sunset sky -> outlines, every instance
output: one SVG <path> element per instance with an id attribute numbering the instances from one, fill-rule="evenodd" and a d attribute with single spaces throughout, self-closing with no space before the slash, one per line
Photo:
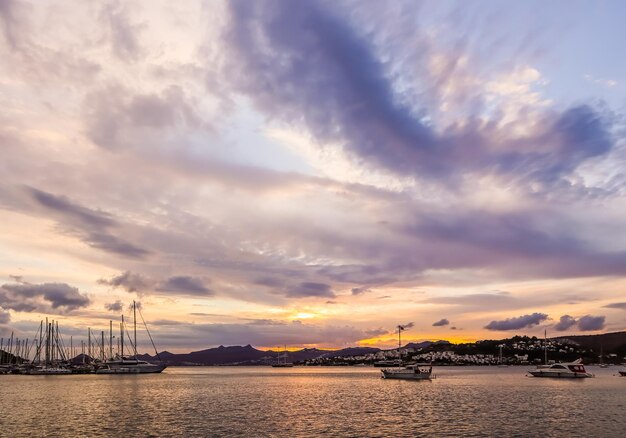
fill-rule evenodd
<path id="1" fill-rule="evenodd" d="M 42 317 L 57 319 L 65 336 L 86 337 L 87 327 L 102 331 L 138 301 L 160 350 L 183 352 L 221 345 L 310 347 L 393 346 L 395 325 L 408 324 L 405 340 L 446 339 L 454 342 L 528 335 L 592 334 L 626 329 L 626 26 L 626 5 L 620 1 L 472 1 L 87 1 L 0 0 L 0 336 L 33 336 Z"/>

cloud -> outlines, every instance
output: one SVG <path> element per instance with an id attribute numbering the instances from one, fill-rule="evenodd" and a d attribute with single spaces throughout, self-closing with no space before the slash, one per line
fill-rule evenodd
<path id="1" fill-rule="evenodd" d="M 0 309 L 0 325 L 9 323 L 11 319 L 11 317 L 10 313 L 1 308 Z"/>
<path id="2" fill-rule="evenodd" d="M 626 309 L 626 302 L 618 302 L 614 303 L 611 303 L 604 306 L 603 307 L 607 308 L 622 309 Z"/>
<path id="3" fill-rule="evenodd" d="M 38 311 L 48 311 L 50 308 L 65 311 L 70 311 L 86 307 L 91 303 L 88 296 L 80 293 L 78 289 L 67 284 L 63 283 L 49 283 L 37 284 L 24 283 L 20 284 L 5 284 L 0 287 L 0 306 L 6 309 L 25 312 Z"/>
<path id="4" fill-rule="evenodd" d="M 510 318 L 498 321 L 496 320 L 490 322 L 485 328 L 489 330 L 496 330 L 500 331 L 513 330 L 517 330 L 534 326 L 548 319 L 548 315 L 541 313 L 533 313 L 533 314 Z"/>
<path id="5" fill-rule="evenodd" d="M 575 319 L 569 315 L 564 315 L 562 316 L 561 316 L 559 321 L 554 327 L 555 330 L 560 331 L 564 331 L 577 324 Z"/>
<path id="6" fill-rule="evenodd" d="M 433 323 L 432 326 L 437 327 L 449 325 L 450 323 L 448 319 L 443 318 L 443 319 L 440 320 Z"/>
<path id="7" fill-rule="evenodd" d="M 308 131 L 321 144 L 339 144 L 360 161 L 398 173 L 442 180 L 460 174 L 488 172 L 552 185 L 587 159 L 608 153 L 614 147 L 610 132 L 611 118 L 584 104 L 561 112 L 546 111 L 524 136 L 513 136 L 511 126 L 479 122 L 475 114 L 467 120 L 459 120 L 444 129 L 437 130 L 427 122 L 429 111 L 420 102 L 413 106 L 398 96 L 389 68 L 378 56 L 372 42 L 356 31 L 348 17 L 341 16 L 341 8 L 330 8 L 322 2 L 311 1 L 304 4 L 271 0 L 259 2 L 233 1 L 228 3 L 229 20 L 222 37 L 227 55 L 223 76 L 233 89 L 250 97 L 258 109 L 269 117 Z M 468 89 L 475 89 L 474 100 L 481 102 L 480 91 L 473 82 Z M 426 39 L 412 27 L 410 38 Z M 433 87 L 445 87 L 447 83 L 437 83 L 437 78 L 433 78 Z M 426 56 L 413 63 L 428 63 Z M 459 54 L 454 61 L 459 61 L 465 54 Z"/>
<path id="8" fill-rule="evenodd" d="M 126 271 L 109 279 L 99 279 L 97 283 L 115 288 L 120 288 L 125 290 L 128 292 L 143 292 L 154 285 L 150 280 L 143 276 L 129 271 Z"/>
<path id="9" fill-rule="evenodd" d="M 371 292 L 371 289 L 365 286 L 360 286 L 362 287 L 355 287 L 351 289 L 352 296 L 353 295 L 359 295 L 363 294 L 367 292 Z"/>
<path id="10" fill-rule="evenodd" d="M 205 286 L 202 279 L 188 276 L 175 276 L 169 278 L 164 282 L 160 283 L 157 287 L 157 291 L 181 293 L 189 295 L 206 296 L 212 296 L 213 292 Z"/>
<path id="11" fill-rule="evenodd" d="M 605 316 L 595 316 L 588 315 L 581 317 L 578 321 L 578 326 L 579 330 L 584 331 L 594 331 L 603 329 L 605 326 Z"/>
<path id="12" fill-rule="evenodd" d="M 336 295 L 332 290 L 329 284 L 314 282 L 301 282 L 298 286 L 292 287 L 288 289 L 286 295 L 290 297 L 323 297 L 334 298 Z"/>
<path id="13" fill-rule="evenodd" d="M 148 255 L 149 251 L 139 247 L 127 241 L 108 231 L 111 228 L 119 228 L 119 224 L 108 213 L 92 210 L 72 202 L 64 196 L 58 196 L 33 188 L 27 188 L 27 190 L 39 206 L 43 207 L 57 219 L 60 227 L 66 234 L 75 235 L 89 246 L 111 253 L 132 258 L 141 258 Z"/>
<path id="14" fill-rule="evenodd" d="M 115 312 L 119 312 L 123 311 L 124 306 L 121 300 L 117 300 L 116 302 L 110 303 L 105 304 L 105 309 L 109 311 Z"/>
<path id="15" fill-rule="evenodd" d="M 110 2 L 103 5 L 100 15 L 102 21 L 110 27 L 110 34 L 109 38 L 111 43 L 113 53 L 123 61 L 136 61 L 141 53 L 141 49 L 138 37 L 138 34 L 142 27 L 139 25 L 134 25 L 130 23 L 129 15 L 123 3 L 119 2 Z"/>

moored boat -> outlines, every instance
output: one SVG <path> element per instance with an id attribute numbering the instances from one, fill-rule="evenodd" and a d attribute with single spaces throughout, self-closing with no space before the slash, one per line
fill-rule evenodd
<path id="1" fill-rule="evenodd" d="M 432 364 L 410 364 L 402 367 L 401 342 L 401 332 L 406 329 L 403 325 L 397 325 L 398 335 L 398 358 L 397 367 L 387 368 L 381 370 L 382 378 L 387 379 L 421 380 L 430 380 L 432 376 Z"/>
<path id="2" fill-rule="evenodd" d="M 403 367 L 381 369 L 382 377 L 386 379 L 394 379 L 417 380 L 430 380 L 432 377 L 432 364 L 426 363 L 414 364 Z"/>
<path id="3" fill-rule="evenodd" d="M 577 363 L 556 363 L 546 367 L 538 368 L 534 370 L 529 370 L 528 373 L 535 377 L 571 378 L 586 378 L 595 377 L 594 374 L 587 372 L 581 363 L 575 362 Z"/>
<path id="4" fill-rule="evenodd" d="M 626 370 L 622 371 L 623 370 L 619 370 L 619 374 L 622 376 L 626 377 Z"/>

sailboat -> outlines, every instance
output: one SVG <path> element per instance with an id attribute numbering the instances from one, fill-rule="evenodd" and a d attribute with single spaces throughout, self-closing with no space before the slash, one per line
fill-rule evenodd
<path id="1" fill-rule="evenodd" d="M 155 346 L 140 309 L 137 309 L 136 302 L 133 300 L 133 340 L 131 342 L 134 354 L 130 357 L 124 356 L 124 337 L 129 335 L 124 323 L 124 317 L 122 314 L 122 321 L 120 325 L 120 331 L 121 349 L 120 354 L 115 357 L 111 357 L 103 362 L 101 367 L 96 370 L 96 374 L 132 374 L 161 373 L 167 366 L 162 361 L 157 364 L 138 359 L 137 354 L 137 320 L 136 315 L 138 310 L 155 351 L 156 355 L 160 361 L 160 357 Z M 109 346 L 110 356 L 112 356 L 112 328 L 111 326 L 109 341 Z"/>
<path id="2" fill-rule="evenodd" d="M 399 339 L 398 340 L 398 364 L 397 368 L 386 368 L 381 370 L 382 378 L 387 379 L 423 380 L 430 380 L 432 376 L 432 364 L 424 363 L 411 364 L 404 367 L 402 366 L 401 347 L 401 331 L 405 330 L 405 326 L 399 325 L 397 327 Z"/>
<path id="3" fill-rule="evenodd" d="M 284 351 L 282 355 L 283 360 L 281 363 L 281 353 L 279 352 L 277 356 L 277 362 L 273 364 L 272 363 L 272 367 L 279 368 L 289 368 L 294 366 L 292 362 L 287 362 L 287 353 L 286 344 L 285 347 Z"/>
<path id="4" fill-rule="evenodd" d="M 603 352 L 603 348 L 601 344 L 600 359 L 599 368 L 608 368 L 609 365 L 605 363 L 604 364 L 603 356 L 604 358 Z"/>
<path id="5" fill-rule="evenodd" d="M 503 349 L 504 345 L 502 344 L 500 345 L 499 346 L 499 358 L 498 367 L 505 368 L 509 367 L 509 365 L 503 363 Z"/>

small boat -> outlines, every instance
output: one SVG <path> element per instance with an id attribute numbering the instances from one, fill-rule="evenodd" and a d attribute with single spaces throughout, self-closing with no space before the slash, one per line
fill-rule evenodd
<path id="1" fill-rule="evenodd" d="M 618 371 L 620 375 L 626 377 L 626 370 L 624 371 L 620 370 Z"/>
<path id="2" fill-rule="evenodd" d="M 388 368 L 381 370 L 383 379 L 394 379 L 417 380 L 430 380 L 432 377 L 432 364 L 428 363 L 423 363 L 421 364 L 416 364 L 408 365 L 404 367 Z"/>
<path id="3" fill-rule="evenodd" d="M 430 380 L 432 376 L 432 364 L 428 363 L 416 364 L 410 364 L 403 367 L 402 365 L 401 346 L 401 332 L 406 329 L 403 325 L 397 325 L 398 335 L 398 358 L 397 367 L 381 369 L 382 378 L 387 379 L 421 380 Z"/>
<path id="4" fill-rule="evenodd" d="M 572 363 L 557 363 L 553 364 L 548 367 L 543 367 L 527 371 L 534 377 L 542 377 L 565 378 L 585 378 L 594 377 L 593 373 L 588 373 L 580 362 L 576 362 Z"/>

